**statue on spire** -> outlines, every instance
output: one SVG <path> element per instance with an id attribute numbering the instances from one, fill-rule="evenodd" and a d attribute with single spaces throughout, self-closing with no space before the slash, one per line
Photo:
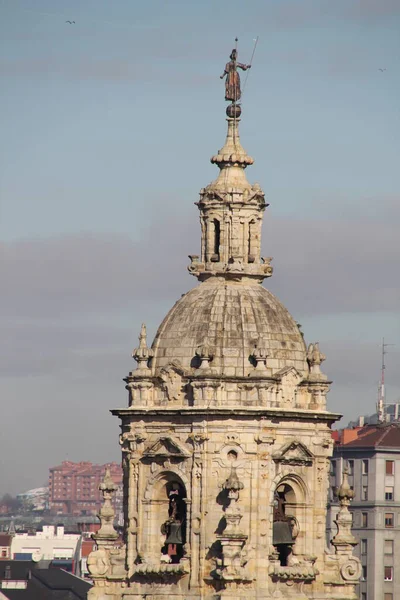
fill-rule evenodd
<path id="1" fill-rule="evenodd" d="M 230 57 L 230 61 L 226 64 L 224 72 L 220 77 L 222 79 L 226 76 L 225 85 L 225 100 L 235 103 L 239 101 L 241 97 L 240 77 L 237 69 L 239 68 L 245 71 L 251 67 L 251 64 L 247 65 L 237 62 L 237 50 L 236 48 L 232 50 Z"/>

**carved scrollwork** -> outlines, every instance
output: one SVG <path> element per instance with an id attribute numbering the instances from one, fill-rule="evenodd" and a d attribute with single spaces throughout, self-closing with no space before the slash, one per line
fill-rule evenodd
<path id="1" fill-rule="evenodd" d="M 188 437 L 188 441 L 192 443 L 195 450 L 199 451 L 204 443 L 206 441 L 209 439 L 209 435 L 204 432 L 198 431 L 200 432 L 194 432 L 190 433 Z"/>
<path id="2" fill-rule="evenodd" d="M 143 429 L 138 429 L 136 430 L 123 433 L 120 435 L 119 442 L 123 453 L 128 453 L 137 452 L 138 448 L 147 438 L 147 432 Z"/>
<path id="3" fill-rule="evenodd" d="M 360 578 L 361 574 L 361 564 L 358 558 L 354 557 L 350 557 L 346 562 L 341 565 L 340 569 L 340 573 L 343 579 L 346 581 L 358 582 Z"/>
<path id="4" fill-rule="evenodd" d="M 92 577 L 104 577 L 108 571 L 110 567 L 109 555 L 105 548 L 99 548 L 99 549 L 90 553 L 87 560 L 87 567 L 89 572 Z"/>
<path id="5" fill-rule="evenodd" d="M 166 395 L 169 401 L 178 401 L 181 399 L 183 392 L 182 388 L 183 384 L 183 371 L 179 362 L 178 361 L 174 361 L 161 370 L 160 374 L 160 378 L 162 382 L 162 386 L 166 393 Z"/>

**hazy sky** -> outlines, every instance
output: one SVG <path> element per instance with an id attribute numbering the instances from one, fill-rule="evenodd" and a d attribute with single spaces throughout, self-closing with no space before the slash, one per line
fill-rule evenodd
<path id="1" fill-rule="evenodd" d="M 15 493 L 45 483 L 49 467 L 65 460 L 119 461 L 118 422 L 108 411 L 128 404 L 122 379 L 134 365 L 130 355 L 143 320 L 152 335 L 175 300 L 197 282 L 186 273 L 187 255 L 199 251 L 198 192 L 218 174 L 208 160 L 223 144 L 226 126 L 223 82 L 219 79 L 237 34 L 239 38 L 239 60 L 249 62 L 255 36 L 259 41 L 243 99 L 241 142 L 256 162 L 248 171 L 248 180 L 260 182 L 269 203 L 263 233 L 263 253 L 274 257 L 275 274 L 267 283 L 301 324 L 308 342 L 318 340 L 327 357 L 323 370 L 335 381 L 329 396 L 329 409 L 344 413 L 343 424 L 360 414 L 374 412 L 379 377 L 381 337 L 393 344 L 387 357 L 387 395 L 390 402 L 400 398 L 399 237 L 400 209 L 400 2 L 396 0 L 201 0 L 0 0 L 0 178 L 1 386 L 0 493 Z"/>

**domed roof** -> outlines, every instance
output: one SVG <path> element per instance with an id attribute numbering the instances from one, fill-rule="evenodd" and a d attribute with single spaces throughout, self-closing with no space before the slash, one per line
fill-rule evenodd
<path id="1" fill-rule="evenodd" d="M 267 374 L 272 375 L 284 367 L 293 366 L 303 375 L 307 374 L 306 349 L 303 338 L 298 326 L 287 310 L 274 295 L 257 283 L 251 282 L 226 280 L 222 278 L 210 278 L 181 297 L 169 312 L 158 329 L 153 345 L 154 356 L 152 360 L 152 368 L 155 373 L 172 362 L 179 362 L 185 370 L 195 369 L 199 366 L 196 351 L 201 346 L 208 346 L 213 357 L 209 365 L 218 374 L 228 376 L 247 376 L 255 371 L 250 356 L 256 347 L 265 351 L 267 355 Z"/>

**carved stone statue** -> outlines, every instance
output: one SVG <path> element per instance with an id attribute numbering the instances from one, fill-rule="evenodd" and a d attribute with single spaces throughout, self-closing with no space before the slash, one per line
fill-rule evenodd
<path id="1" fill-rule="evenodd" d="M 237 70 L 239 68 L 245 71 L 251 67 L 251 65 L 247 65 L 237 62 L 237 50 L 233 49 L 230 56 L 230 61 L 226 64 L 224 72 L 220 77 L 222 79 L 226 76 L 225 85 L 225 100 L 234 102 L 235 104 L 241 97 L 240 76 Z"/>

